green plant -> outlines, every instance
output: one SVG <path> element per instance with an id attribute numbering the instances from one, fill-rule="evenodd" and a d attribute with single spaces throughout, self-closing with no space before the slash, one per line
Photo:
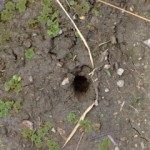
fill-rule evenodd
<path id="1" fill-rule="evenodd" d="M 24 138 L 31 138 L 34 133 L 35 132 L 27 128 L 23 129 L 23 130 L 22 134 Z"/>
<path id="2" fill-rule="evenodd" d="M 92 12 L 96 17 L 100 15 L 100 14 L 97 8 L 95 6 L 92 10 Z"/>
<path id="3" fill-rule="evenodd" d="M 13 105 L 13 109 L 16 113 L 17 112 L 19 111 L 21 107 L 20 102 L 16 101 L 15 101 Z"/>
<path id="4" fill-rule="evenodd" d="M 10 1 L 9 1 L 5 4 L 5 8 L 1 13 L 1 20 L 5 21 L 10 20 L 13 16 L 12 11 L 15 10 L 15 3 L 14 3 Z"/>
<path id="5" fill-rule="evenodd" d="M 33 48 L 31 48 L 25 51 L 25 56 L 26 58 L 30 58 L 30 59 L 34 57 L 35 56 L 35 52 L 34 52 Z"/>
<path id="6" fill-rule="evenodd" d="M 60 29 L 58 20 L 56 19 L 58 17 L 58 12 L 59 11 L 55 12 L 56 13 L 52 15 L 51 20 L 50 18 L 47 22 L 48 30 L 47 31 L 48 35 L 55 37 L 56 36 L 59 34 Z M 56 16 L 56 18 L 54 17 Z"/>
<path id="7" fill-rule="evenodd" d="M 77 14 L 80 15 L 84 15 L 89 12 L 90 8 L 90 4 L 88 2 L 82 1 L 84 2 L 79 3 L 75 5 L 74 4 L 74 9 Z"/>
<path id="8" fill-rule="evenodd" d="M 25 11 L 26 9 L 26 2 L 28 1 L 24 0 L 19 0 L 17 4 L 16 3 L 16 7 L 20 13 Z"/>
<path id="9" fill-rule="evenodd" d="M 47 143 L 49 150 L 59 150 L 59 147 L 57 143 L 53 140 L 48 140 Z"/>
<path id="10" fill-rule="evenodd" d="M 98 149 L 101 150 L 109 150 L 109 148 L 111 144 L 109 139 L 107 137 L 106 139 L 102 139 L 104 140 L 98 145 Z"/>
<path id="11" fill-rule="evenodd" d="M 21 91 L 22 90 L 21 83 L 21 77 L 17 75 L 13 75 L 13 76 L 9 81 L 5 82 L 4 87 L 5 91 L 8 91 L 13 90 L 17 93 Z"/>
<path id="12" fill-rule="evenodd" d="M 9 11 L 14 10 L 15 10 L 15 3 L 14 3 L 10 1 L 8 1 L 5 6 L 5 9 Z"/>
<path id="13" fill-rule="evenodd" d="M 78 122 L 81 127 L 84 127 L 82 128 L 86 131 L 84 132 L 90 132 L 92 129 L 92 123 L 88 120 L 81 120 Z"/>
<path id="14" fill-rule="evenodd" d="M 37 133 L 40 137 L 44 137 L 49 131 L 52 127 L 52 126 L 50 122 L 46 122 L 37 132 Z"/>
<path id="15" fill-rule="evenodd" d="M 4 21 L 10 20 L 13 16 L 13 12 L 15 9 L 19 9 L 18 10 L 20 13 L 26 10 L 26 6 L 27 0 L 19 0 L 17 4 L 13 3 L 15 2 L 9 1 L 5 4 L 5 6 L 4 10 L 0 13 L 1 15 L 1 20 Z"/>
<path id="16" fill-rule="evenodd" d="M 35 133 L 35 135 L 34 133 L 31 137 L 31 139 L 34 143 L 37 148 L 41 148 L 42 146 L 42 139 L 39 135 Z"/>
<path id="17" fill-rule="evenodd" d="M 46 135 L 47 135 L 49 131 L 52 127 L 51 123 L 47 122 L 45 124 L 36 131 L 33 131 L 29 129 L 25 128 L 22 133 L 23 137 L 26 138 L 30 139 L 32 142 L 33 140 L 33 142 L 37 148 L 41 148 L 43 144 L 42 145 L 43 139 Z"/>
<path id="18" fill-rule="evenodd" d="M 77 1 L 75 0 L 69 0 L 69 3 L 72 7 L 72 5 L 76 5 L 77 3 Z"/>
<path id="19" fill-rule="evenodd" d="M 2 34 L 0 37 L 0 44 L 6 44 L 8 40 L 9 42 L 10 38 L 10 33 L 7 31 L 4 32 L 6 33 L 1 32 Z"/>
<path id="20" fill-rule="evenodd" d="M 59 15 L 58 11 L 54 10 L 53 11 L 52 4 L 52 0 L 43 0 L 42 4 L 43 8 L 40 14 L 37 18 L 38 21 L 42 23 L 46 24 L 46 25 L 48 29 L 47 31 L 48 35 L 52 36 L 53 37 L 57 36 L 59 34 L 60 28 L 58 19 Z"/>
<path id="21" fill-rule="evenodd" d="M 0 100 L 0 117 L 3 117 L 9 114 L 10 111 L 13 110 L 17 112 L 19 111 L 20 107 L 20 103 L 16 101 L 17 102 L 13 101 Z"/>
<path id="22" fill-rule="evenodd" d="M 77 121 L 77 119 L 75 113 L 71 113 L 73 112 L 69 113 L 67 116 L 67 120 L 70 122 L 72 122 L 76 123 Z"/>

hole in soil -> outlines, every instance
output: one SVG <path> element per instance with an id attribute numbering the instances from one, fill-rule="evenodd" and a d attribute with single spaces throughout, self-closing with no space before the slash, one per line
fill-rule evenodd
<path id="1" fill-rule="evenodd" d="M 74 90 L 76 92 L 86 92 L 88 90 L 89 84 L 88 79 L 84 76 L 76 75 L 73 82 Z"/>

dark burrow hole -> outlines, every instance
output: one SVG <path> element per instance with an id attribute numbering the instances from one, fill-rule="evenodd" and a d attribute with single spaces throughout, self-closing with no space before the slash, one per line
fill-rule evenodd
<path id="1" fill-rule="evenodd" d="M 84 76 L 76 75 L 73 82 L 74 91 L 80 93 L 86 92 L 87 91 L 89 87 L 89 83 L 88 79 Z"/>

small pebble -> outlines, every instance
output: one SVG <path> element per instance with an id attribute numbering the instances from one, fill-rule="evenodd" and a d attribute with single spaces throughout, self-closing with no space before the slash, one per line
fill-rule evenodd
<path id="1" fill-rule="evenodd" d="M 117 83 L 118 88 L 119 87 L 123 87 L 124 85 L 124 80 L 119 80 Z"/>
<path id="2" fill-rule="evenodd" d="M 32 122 L 28 120 L 24 120 L 21 124 L 21 125 L 23 128 L 27 128 L 31 130 L 33 130 L 33 123 Z"/>
<path id="3" fill-rule="evenodd" d="M 137 138 L 138 136 L 139 135 L 134 135 L 134 138 Z"/>
<path id="4" fill-rule="evenodd" d="M 108 93 L 109 91 L 109 89 L 107 88 L 105 88 L 105 92 Z"/>
<path id="5" fill-rule="evenodd" d="M 125 137 L 121 137 L 121 139 L 120 140 L 124 142 L 125 141 L 128 139 Z"/>
<path id="6" fill-rule="evenodd" d="M 55 128 L 53 128 L 50 130 L 54 133 L 56 133 L 56 132 Z"/>
<path id="7" fill-rule="evenodd" d="M 144 44 L 146 44 L 149 48 L 150 46 L 150 39 L 146 40 L 145 39 Z"/>
<path id="8" fill-rule="evenodd" d="M 37 33 L 33 33 L 32 36 L 37 36 Z"/>
<path id="9" fill-rule="evenodd" d="M 120 68 L 117 70 L 117 74 L 120 76 L 122 76 L 123 72 L 124 74 L 124 69 L 123 68 Z"/>
<path id="10" fill-rule="evenodd" d="M 63 32 L 61 29 L 59 32 L 59 34 L 60 36 Z"/>
<path id="11" fill-rule="evenodd" d="M 116 37 L 115 36 L 111 36 L 111 38 L 110 39 L 112 44 L 116 44 L 117 42 Z"/>
<path id="12" fill-rule="evenodd" d="M 134 10 L 134 6 L 132 6 L 129 8 L 132 13 Z"/>
<path id="13" fill-rule="evenodd" d="M 33 77 L 31 76 L 29 76 L 29 81 L 32 82 L 33 82 Z"/>
<path id="14" fill-rule="evenodd" d="M 105 64 L 104 67 L 104 69 L 108 69 L 106 70 L 110 69 L 111 65 L 107 64 Z"/>
<path id="15" fill-rule="evenodd" d="M 69 78 L 67 77 L 63 79 L 65 80 L 62 81 L 62 85 L 70 84 L 69 83 Z"/>

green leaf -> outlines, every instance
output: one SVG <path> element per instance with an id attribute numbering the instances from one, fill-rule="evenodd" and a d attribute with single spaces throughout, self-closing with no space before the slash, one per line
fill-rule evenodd
<path id="1" fill-rule="evenodd" d="M 44 127 L 42 127 L 37 131 L 38 135 L 42 138 L 43 137 L 47 134 L 48 134 L 49 130 L 53 127 L 52 126 L 50 122 L 47 122 L 47 123 L 42 126 Z"/>
<path id="2" fill-rule="evenodd" d="M 41 148 L 42 146 L 42 142 L 41 137 L 36 134 L 33 134 L 31 138 L 31 139 L 34 143 L 37 148 Z"/>
<path id="3" fill-rule="evenodd" d="M 0 117 L 4 117 L 4 116 L 8 115 L 11 110 L 14 110 L 14 106 L 16 105 L 14 101 L 10 101 L 2 100 L 4 101 L 0 100 Z M 18 103 L 20 102 L 15 102 Z"/>
<path id="4" fill-rule="evenodd" d="M 59 145 L 53 140 L 48 140 L 47 143 L 49 150 L 59 150 Z"/>
<path id="5" fill-rule="evenodd" d="M 103 141 L 98 145 L 98 149 L 101 150 L 109 150 L 110 144 L 111 144 L 109 139 L 103 139 Z"/>
<path id="6" fill-rule="evenodd" d="M 42 4 L 45 6 L 51 6 L 52 0 L 43 0 Z"/>
<path id="7" fill-rule="evenodd" d="M 14 3 L 10 1 L 8 1 L 5 6 L 5 9 L 9 11 L 14 10 L 15 10 L 15 3 Z"/>
<path id="8" fill-rule="evenodd" d="M 80 126 L 84 128 L 85 132 L 90 132 L 92 129 L 92 123 L 88 120 L 80 120 L 79 123 Z"/>
<path id="9" fill-rule="evenodd" d="M 5 82 L 4 86 L 4 90 L 8 92 L 8 91 L 13 90 L 17 93 L 21 91 L 22 90 L 20 80 L 21 82 L 21 77 L 17 75 L 13 75 L 13 76 L 9 81 Z"/>
<path id="10" fill-rule="evenodd" d="M 16 6 L 16 7 L 19 11 L 20 13 L 25 11 L 26 9 L 26 0 L 19 0 L 19 1 Z"/>
<path id="11" fill-rule="evenodd" d="M 26 58 L 29 58 L 30 59 L 34 57 L 35 56 L 35 52 L 34 52 L 33 48 L 29 48 L 31 49 L 26 50 L 25 54 Z"/>
<path id="12" fill-rule="evenodd" d="M 33 131 L 27 128 L 25 128 L 22 133 L 23 137 L 26 138 L 31 138 L 34 133 Z"/>
<path id="13" fill-rule="evenodd" d="M 13 105 L 13 110 L 15 110 L 17 112 L 20 110 L 21 106 L 20 102 L 16 101 Z"/>
<path id="14" fill-rule="evenodd" d="M 77 4 L 76 0 L 70 0 L 69 2 L 71 6 L 76 5 Z"/>
<path id="15" fill-rule="evenodd" d="M 67 120 L 70 122 L 74 122 L 74 124 L 77 120 L 75 113 L 69 113 L 67 116 Z"/>
<path id="16" fill-rule="evenodd" d="M 5 21 L 10 20 L 13 16 L 13 15 L 10 11 L 6 10 L 3 10 L 1 13 L 1 20 Z"/>

